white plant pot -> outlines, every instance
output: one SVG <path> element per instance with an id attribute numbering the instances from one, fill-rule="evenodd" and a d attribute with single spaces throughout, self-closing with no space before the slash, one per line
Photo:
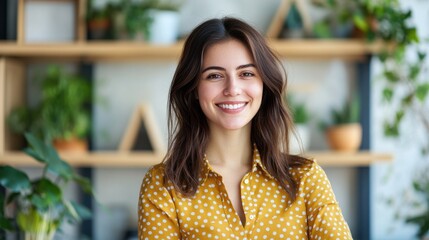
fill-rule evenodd
<path id="1" fill-rule="evenodd" d="M 309 149 L 310 137 L 310 133 L 309 128 L 307 125 L 303 124 L 297 124 L 295 125 L 296 135 L 290 132 L 289 139 L 289 153 L 292 154 L 299 154 L 305 152 Z"/>
<path id="2" fill-rule="evenodd" d="M 173 11 L 157 10 L 150 10 L 149 15 L 152 19 L 152 23 L 150 24 L 148 42 L 155 44 L 171 44 L 177 41 L 179 25 L 179 16 L 178 12 Z"/>

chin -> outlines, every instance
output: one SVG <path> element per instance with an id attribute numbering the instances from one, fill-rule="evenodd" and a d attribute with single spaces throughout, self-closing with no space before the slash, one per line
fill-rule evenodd
<path id="1" fill-rule="evenodd" d="M 226 130 L 239 130 L 244 128 L 248 126 L 249 126 L 249 122 L 244 122 L 246 123 L 241 122 L 239 123 L 232 123 L 222 124 L 221 127 Z"/>

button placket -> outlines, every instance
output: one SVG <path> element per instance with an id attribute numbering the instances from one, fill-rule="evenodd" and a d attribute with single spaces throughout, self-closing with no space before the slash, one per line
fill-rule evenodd
<path id="1" fill-rule="evenodd" d="M 255 219 L 255 213 L 254 215 L 255 210 L 253 204 L 251 207 L 250 202 L 251 201 L 247 198 L 250 198 L 252 191 L 250 186 L 252 178 L 252 175 L 253 174 L 249 173 L 245 175 L 241 185 L 242 194 L 241 192 L 242 197 L 242 201 L 244 212 L 245 210 L 246 222 L 244 228 L 247 236 L 248 231 L 253 228 L 253 224 Z"/>

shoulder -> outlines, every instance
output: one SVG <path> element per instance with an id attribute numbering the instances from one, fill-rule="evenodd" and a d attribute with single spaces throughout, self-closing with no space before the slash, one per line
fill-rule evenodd
<path id="1" fill-rule="evenodd" d="M 143 179 L 141 189 L 144 190 L 144 189 L 154 185 L 161 186 L 163 185 L 164 179 L 164 168 L 165 168 L 163 163 L 162 163 L 155 165 L 150 168 L 149 169 L 145 175 Z"/>
<path id="2" fill-rule="evenodd" d="M 291 174 L 295 181 L 298 183 L 310 180 L 311 179 L 315 179 L 326 178 L 325 172 L 324 171 L 320 166 L 315 159 L 308 159 L 306 163 L 302 165 L 298 166 L 292 167 L 290 169 Z"/>

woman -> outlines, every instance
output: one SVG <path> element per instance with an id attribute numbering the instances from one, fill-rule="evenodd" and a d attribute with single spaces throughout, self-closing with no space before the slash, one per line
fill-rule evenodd
<path id="1" fill-rule="evenodd" d="M 140 192 L 138 230 L 140 239 L 332 239 L 351 239 L 349 228 L 343 218 L 325 173 L 314 161 L 286 154 L 288 150 L 288 132 L 292 125 L 291 117 L 283 102 L 283 96 L 286 84 L 285 75 L 280 62 L 268 47 L 263 37 L 254 29 L 242 21 L 232 18 L 208 20 L 194 29 L 186 41 L 169 93 L 169 125 L 170 135 L 168 152 L 162 163 L 151 168 L 144 178 Z"/>

